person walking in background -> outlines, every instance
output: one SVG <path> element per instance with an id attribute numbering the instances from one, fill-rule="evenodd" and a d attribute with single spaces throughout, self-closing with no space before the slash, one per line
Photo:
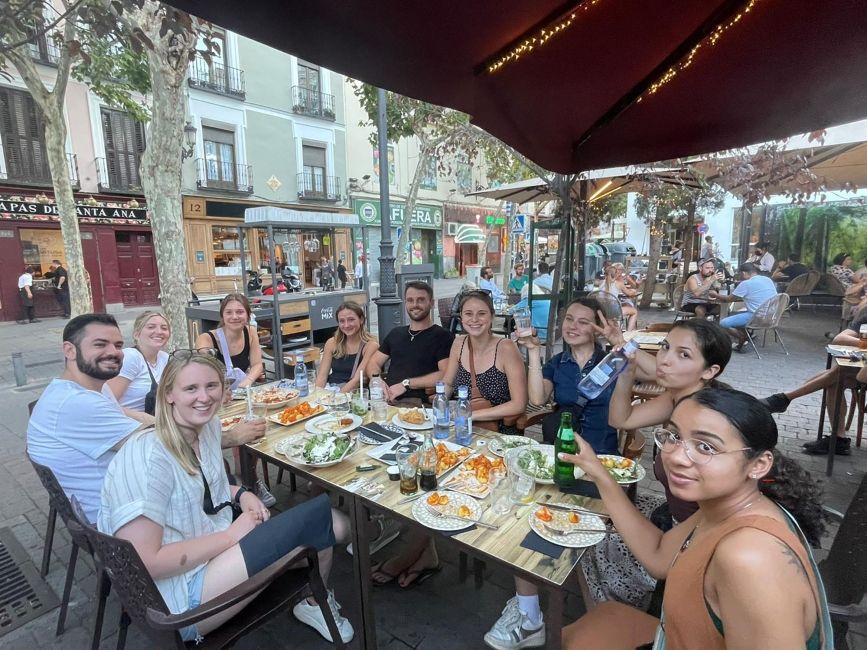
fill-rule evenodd
<path id="1" fill-rule="evenodd" d="M 518 262 L 514 268 L 515 274 L 511 279 L 507 287 L 507 293 L 512 294 L 520 294 L 529 281 L 529 277 L 524 274 L 525 268 L 525 264 Z"/>
<path id="2" fill-rule="evenodd" d="M 676 240 L 669 253 L 671 257 L 672 261 L 672 268 L 675 269 L 679 268 L 682 262 L 683 258 L 683 240 Z"/>
<path id="3" fill-rule="evenodd" d="M 24 271 L 19 277 L 18 282 L 18 289 L 23 309 L 23 319 L 18 323 L 22 324 L 40 322 L 35 316 L 33 289 L 32 288 L 33 280 L 32 275 L 35 269 L 31 266 L 27 266 Z"/>
<path id="4" fill-rule="evenodd" d="M 70 318 L 70 296 L 68 280 L 68 272 L 63 266 L 60 260 L 56 259 L 52 261 L 52 268 L 51 270 L 55 294 L 58 302 L 62 310 L 62 318 Z"/>
<path id="5" fill-rule="evenodd" d="M 700 255 L 700 259 L 712 259 L 716 257 L 714 248 L 715 248 L 712 236 L 709 235 L 705 237 L 704 243 L 701 248 Z"/>
<path id="6" fill-rule="evenodd" d="M 344 263 L 344 259 L 341 257 L 338 262 L 337 271 L 337 277 L 341 284 L 341 289 L 345 289 L 348 277 L 346 267 Z"/>
<path id="7" fill-rule="evenodd" d="M 364 259 L 364 255 L 359 255 L 358 260 L 356 264 L 354 273 L 355 277 L 356 285 L 358 289 L 364 289 L 364 279 L 363 275 L 364 271 L 363 265 Z"/>

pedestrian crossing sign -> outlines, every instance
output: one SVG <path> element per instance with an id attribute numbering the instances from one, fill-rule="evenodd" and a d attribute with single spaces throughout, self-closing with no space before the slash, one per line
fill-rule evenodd
<path id="1" fill-rule="evenodd" d="M 526 215 L 522 214 L 516 214 L 512 219 L 512 225 L 511 230 L 512 234 L 522 234 L 526 232 Z"/>

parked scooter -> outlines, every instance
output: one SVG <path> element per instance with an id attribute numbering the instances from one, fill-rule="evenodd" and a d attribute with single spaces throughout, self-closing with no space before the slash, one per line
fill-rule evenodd
<path id="1" fill-rule="evenodd" d="M 303 285 L 296 271 L 288 265 L 285 265 L 281 271 L 281 276 L 284 284 L 288 292 L 299 292 L 303 290 Z"/>

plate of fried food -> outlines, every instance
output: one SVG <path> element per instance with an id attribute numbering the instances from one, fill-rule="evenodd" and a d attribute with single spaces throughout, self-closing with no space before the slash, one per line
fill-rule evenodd
<path id="1" fill-rule="evenodd" d="M 412 430 L 423 430 L 433 428 L 433 423 L 428 417 L 426 411 L 422 408 L 400 408 L 393 418 L 392 423 L 405 429 Z"/>
<path id="2" fill-rule="evenodd" d="M 226 417 L 221 419 L 221 427 L 222 431 L 227 431 L 243 420 L 243 416 L 236 416 L 232 417 Z"/>
<path id="3" fill-rule="evenodd" d="M 602 464 L 619 484 L 629 484 L 641 481 L 646 476 L 646 470 L 641 465 L 630 459 L 621 456 L 601 454 L 597 456 Z"/>
<path id="4" fill-rule="evenodd" d="M 477 454 L 468 458 L 461 464 L 460 468 L 443 483 L 443 488 L 462 493 L 477 498 L 486 498 L 491 491 L 490 476 L 491 472 L 496 469 L 507 470 L 503 458 L 490 458 L 484 454 Z"/>
<path id="5" fill-rule="evenodd" d="M 426 496 L 418 499 L 414 502 L 412 510 L 413 517 L 422 524 L 434 530 L 449 531 L 455 531 L 464 529 L 474 524 L 468 519 L 480 519 L 482 512 L 480 504 L 474 499 L 466 495 L 451 492 L 435 491 Z"/>
<path id="6" fill-rule="evenodd" d="M 471 449 L 446 441 L 439 441 L 435 446 L 438 457 L 436 473 L 438 477 L 459 463 L 463 462 L 471 453 Z"/>
<path id="7" fill-rule="evenodd" d="M 269 408 L 285 407 L 292 400 L 299 396 L 299 391 L 295 389 L 272 387 L 270 388 L 263 388 L 252 392 L 251 400 L 254 404 L 265 405 Z"/>
<path id="8" fill-rule="evenodd" d="M 317 402 L 308 400 L 300 403 L 294 406 L 284 408 L 282 411 L 270 415 L 266 418 L 272 422 L 285 426 L 289 426 L 308 419 L 325 411 L 325 407 Z"/>

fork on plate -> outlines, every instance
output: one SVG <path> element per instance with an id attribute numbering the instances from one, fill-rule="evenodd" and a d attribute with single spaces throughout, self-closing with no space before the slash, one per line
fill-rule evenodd
<path id="1" fill-rule="evenodd" d="M 456 515 L 451 515 L 440 511 L 429 504 L 425 503 L 425 508 L 433 515 L 438 518 L 444 518 L 458 520 L 473 523 L 479 526 L 493 530 L 498 530 L 500 526 L 480 521 L 481 520 L 470 518 L 460 517 Z"/>

